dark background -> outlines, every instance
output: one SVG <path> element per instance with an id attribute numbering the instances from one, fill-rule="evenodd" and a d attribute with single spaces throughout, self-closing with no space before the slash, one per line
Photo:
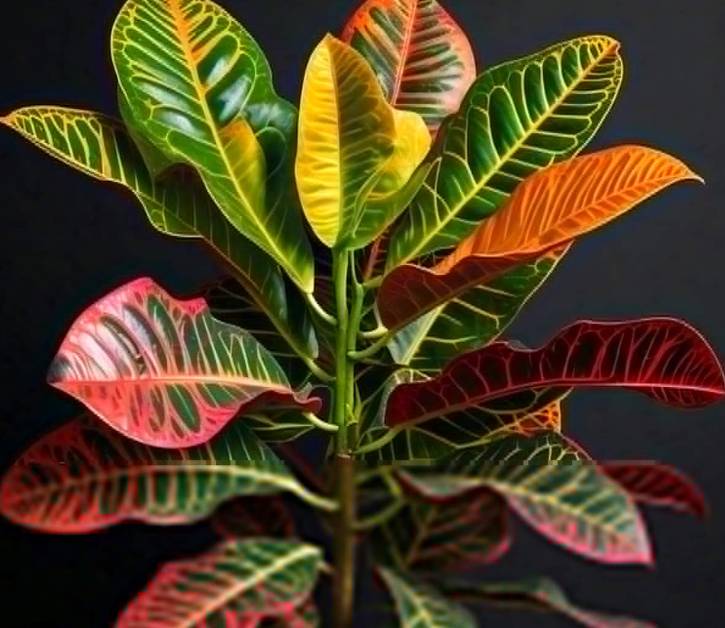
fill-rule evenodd
<path id="1" fill-rule="evenodd" d="M 724 310 L 725 185 L 722 63 L 725 59 L 725 5 L 719 0 L 643 0 L 584 2 L 580 0 L 449 0 L 445 3 L 467 29 L 482 67 L 525 54 L 557 41 L 585 33 L 605 32 L 621 40 L 628 71 L 618 103 L 591 148 L 632 141 L 654 145 L 681 157 L 706 178 L 708 186 L 684 185 L 669 191 L 578 245 L 514 326 L 512 334 L 530 345 L 542 342 L 559 327 L 580 317 L 611 318 L 667 313 L 687 319 L 707 334 L 719 354 L 725 356 Z M 2 390 L 0 465 L 2 469 L 37 435 L 73 416 L 79 406 L 44 385 L 45 370 L 69 324 L 90 302 L 124 282 L 146 273 L 176 293 L 192 292 L 219 270 L 199 246 L 159 235 L 148 226 L 142 210 L 130 195 L 96 182 L 43 155 L 9 131 L 0 133 L 0 267 L 4 286 L 0 306 L 0 379 Z M 711 500 L 712 514 L 707 523 L 665 512 L 647 512 L 656 547 L 656 569 L 599 566 L 568 555 L 517 524 L 514 548 L 489 577 L 546 574 L 556 577 L 577 600 L 597 608 L 625 611 L 673 628 L 709 628 L 723 625 L 725 578 L 725 466 L 722 453 L 725 422 L 722 406 L 691 413 L 674 412 L 628 392 L 578 392 L 567 405 L 566 427 L 598 458 L 651 458 L 676 464 L 699 480 Z M 127 524 L 93 536 L 51 537 L 32 533 L 0 521 L 0 624 L 10 627 L 107 627 L 127 600 L 140 589 L 162 561 L 203 550 L 212 538 L 204 527 L 158 528 Z M 115 112 L 115 86 L 107 48 L 108 32 L 121 0 L 24 0 L 2 10 L 0 112 L 26 104 L 61 104 Z M 306 57 L 326 30 L 338 32 L 355 1 L 224 0 L 223 4 L 247 26 L 268 53 L 281 94 L 296 102 Z M 519 613 L 493 613 L 485 625 L 522 628 L 568 626 L 564 619 Z"/>

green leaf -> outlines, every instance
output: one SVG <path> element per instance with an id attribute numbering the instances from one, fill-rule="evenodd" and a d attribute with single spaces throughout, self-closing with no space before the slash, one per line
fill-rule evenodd
<path id="1" fill-rule="evenodd" d="M 450 15 L 434 0 L 366 0 L 348 22 L 341 37 L 360 52 L 370 64 L 381 83 L 387 99 L 395 107 L 419 113 L 425 120 L 432 133 L 436 131 L 444 118 L 455 112 L 476 74 L 474 55 L 465 33 Z"/>
<path id="2" fill-rule="evenodd" d="M 589 36 L 558 44 L 528 57 L 500 65 L 485 72 L 475 81 L 464 100 L 458 113 L 446 122 L 432 157 L 434 165 L 425 183 L 392 239 L 387 265 L 389 269 L 437 250 L 453 247 L 473 230 L 479 222 L 499 209 L 518 184 L 533 172 L 574 155 L 584 147 L 599 127 L 614 101 L 622 80 L 622 63 L 618 53 L 619 43 L 607 37 Z"/>
<path id="3" fill-rule="evenodd" d="M 285 411 L 272 414 L 251 413 L 244 418 L 245 423 L 252 429 L 259 438 L 268 443 L 283 443 L 292 441 L 312 431 L 314 427 L 301 413 L 293 411 Z"/>
<path id="4" fill-rule="evenodd" d="M 298 542 L 256 539 L 245 541 L 228 541 L 195 558 L 169 563 L 162 568 L 144 591 L 131 601 L 117 621 L 116 628 L 203 626 L 233 627 L 254 626 L 263 618 L 277 619 L 296 614 L 297 607 L 305 603 L 314 587 L 322 561 L 321 551 L 316 547 Z"/>
<path id="5" fill-rule="evenodd" d="M 511 435 L 496 440 L 484 446 L 455 453 L 441 463 L 433 474 L 406 475 L 407 481 L 432 499 L 450 497 L 481 487 L 487 487 L 501 493 L 516 512 L 535 529 L 548 538 L 572 551 L 595 560 L 608 563 L 651 563 L 652 556 L 644 522 L 628 493 L 596 467 L 582 451 L 558 434 L 549 432 L 530 437 Z"/>
<path id="6" fill-rule="evenodd" d="M 571 602 L 559 585 L 549 578 L 539 577 L 519 581 L 505 582 L 486 582 L 482 583 L 464 582 L 438 581 L 439 586 L 447 594 L 470 603 L 486 603 L 498 606 L 541 612 L 558 613 L 588 628 L 655 628 L 654 624 L 626 617 L 582 609 Z"/>
<path id="7" fill-rule="evenodd" d="M 475 628 L 476 623 L 473 617 L 466 609 L 454 602 L 447 600 L 437 591 L 429 585 L 421 583 L 408 576 L 404 576 L 389 569 L 380 567 L 379 571 L 395 602 L 401 628 Z"/>
<path id="8" fill-rule="evenodd" d="M 486 345 L 496 339 L 509 325 L 527 302 L 550 276 L 568 248 L 548 253 L 537 260 L 520 265 L 489 283 L 476 286 L 404 327 L 389 343 L 388 348 L 395 362 L 426 373 L 435 373 L 456 356 Z"/>
<path id="9" fill-rule="evenodd" d="M 269 257 L 230 226 L 214 205 L 196 176 L 186 170 L 173 169 L 156 180 L 151 176 L 138 149 L 122 123 L 113 118 L 92 112 L 56 107 L 25 107 L 2 118 L 2 122 L 54 157 L 94 178 L 122 185 L 132 191 L 142 204 L 152 225 L 163 233 L 176 236 L 201 238 L 231 264 L 236 278 L 297 354 L 313 359 L 317 356 L 318 346 L 314 335 L 307 333 L 306 310 L 301 308 L 287 290 L 282 274 Z"/>
<path id="10" fill-rule="evenodd" d="M 438 502 L 427 501 L 412 495 L 406 496 L 403 507 L 392 517 L 372 530 L 370 537 L 377 562 L 401 571 L 433 573 L 443 570 L 460 570 L 477 564 L 494 562 L 507 550 L 510 542 L 507 527 L 507 508 L 505 502 L 493 492 L 483 490 L 475 494 Z"/>
<path id="11" fill-rule="evenodd" d="M 255 41 L 228 13 L 209 0 L 128 0 L 117 17 L 111 37 L 113 63 L 136 128 L 171 160 L 193 166 L 199 173 L 209 192 L 231 224 L 274 258 L 304 292 L 312 292 L 314 271 L 311 249 L 305 236 L 300 214 L 275 195 L 288 192 L 273 176 L 268 187 L 267 180 L 276 171 L 253 127 L 255 116 L 270 119 L 270 110 L 276 108 L 286 116 L 288 111 L 274 91 L 269 64 Z M 278 128 L 285 129 L 286 120 Z"/>
<path id="12" fill-rule="evenodd" d="M 52 385 L 76 398 L 112 427 L 133 439 L 159 447 L 185 447 L 205 443 L 238 414 L 281 408 L 318 412 L 321 406 L 320 399 L 293 390 L 280 366 L 269 352 L 248 332 L 213 319 L 204 299 L 175 300 L 149 278 L 143 278 L 120 287 L 87 309 L 72 325 L 51 366 L 48 378 Z"/>
<path id="13" fill-rule="evenodd" d="M 241 422 L 235 422 L 206 445 L 177 450 L 154 448 L 129 440 L 89 415 L 71 421 L 37 441 L 8 470 L 0 487 L 0 510 L 4 516 L 26 527 L 53 533 L 83 533 L 107 527 L 126 520 L 134 520 L 157 524 L 179 524 L 197 521 L 211 514 L 222 501 L 241 495 L 266 495 L 289 491 L 308 501 L 311 495 L 291 474 L 282 461 Z"/>

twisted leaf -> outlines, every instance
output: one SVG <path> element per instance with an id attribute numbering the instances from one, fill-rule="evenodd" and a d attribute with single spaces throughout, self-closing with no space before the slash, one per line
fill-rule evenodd
<path id="1" fill-rule="evenodd" d="M 661 152 L 638 146 L 621 146 L 573 159 L 550 167 L 531 176 L 518 187 L 504 207 L 496 215 L 485 221 L 449 255 L 431 269 L 409 264 L 393 270 L 384 280 L 378 301 L 381 318 L 388 327 L 395 328 L 475 286 L 488 283 L 513 267 L 536 258 L 604 225 L 664 188 L 679 181 L 700 179 L 685 164 Z"/>
<path id="2" fill-rule="evenodd" d="M 476 623 L 473 617 L 465 608 L 454 602 L 447 600 L 437 591 L 429 585 L 419 582 L 408 576 L 404 576 L 392 570 L 380 567 L 379 572 L 395 602 L 401 628 L 475 628 Z"/>
<path id="3" fill-rule="evenodd" d="M 460 102 L 476 75 L 475 59 L 465 33 L 436 0 L 367 0 L 348 21 L 341 37 L 365 57 L 381 84 L 386 97 L 394 107 L 415 112 L 423 117 L 432 133 L 436 132 L 444 118 L 458 109 Z"/>
<path id="4" fill-rule="evenodd" d="M 74 420 L 45 436 L 30 447 L 7 472 L 0 488 L 0 510 L 4 516 L 26 527 L 52 533 L 86 533 L 130 519 L 159 524 L 180 524 L 196 521 L 209 515 L 221 502 L 238 495 L 268 495 L 282 491 L 290 491 L 307 500 L 309 495 L 272 451 L 239 422 L 229 427 L 208 444 L 181 450 L 158 449 L 129 440 L 91 417 L 86 416 Z"/>
<path id="5" fill-rule="evenodd" d="M 278 180 L 267 188 L 267 179 L 279 165 L 265 155 L 263 140 L 255 135 L 253 124 L 263 117 L 268 123 L 275 111 L 282 119 L 272 126 L 287 144 L 292 142 L 288 105 L 275 94 L 270 67 L 261 50 L 249 34 L 225 11 L 209 0 L 128 0 L 117 17 L 111 37 L 113 63 L 135 127 L 172 161 L 189 164 L 199 172 L 209 192 L 232 225 L 275 259 L 302 290 L 311 292 L 313 287 L 313 263 L 311 249 L 303 233 L 301 216 L 287 201 L 289 192 Z"/>
<path id="6" fill-rule="evenodd" d="M 638 501 L 649 504 L 670 507 L 674 509 L 690 513 L 701 518 L 706 516 L 708 509 L 706 501 L 699 487 L 688 477 L 673 467 L 653 462 L 643 461 L 604 462 L 602 469 L 607 475 L 617 482 Z"/>
<path id="7" fill-rule="evenodd" d="M 624 322 L 578 322 L 566 328 L 539 349 L 527 350 L 500 342 L 462 356 L 450 363 L 437 378 L 427 381 L 399 385 L 390 395 L 386 411 L 386 423 L 391 426 L 413 424 L 477 407 L 490 406 L 494 401 L 518 395 L 541 395 L 543 390 L 581 386 L 619 386 L 636 390 L 661 402 L 676 407 L 701 407 L 715 402 L 725 396 L 725 381 L 720 363 L 711 348 L 698 332 L 683 322 L 666 318 L 653 318 Z"/>
<path id="8" fill-rule="evenodd" d="M 645 526 L 630 496 L 616 483 L 599 470 L 584 453 L 558 434 L 550 432 L 532 436 L 511 435 L 496 440 L 484 446 L 455 453 L 439 465 L 434 476 L 408 476 L 407 480 L 435 499 L 459 494 L 463 491 L 486 487 L 501 493 L 516 512 L 535 529 L 553 541 L 581 555 L 606 563 L 650 563 L 652 559 Z"/>
<path id="9" fill-rule="evenodd" d="M 162 568 L 144 591 L 133 600 L 117 620 L 116 628 L 167 628 L 216 626 L 229 628 L 255 626 L 263 618 L 284 618 L 295 615 L 297 607 L 306 602 L 315 583 L 323 559 L 318 548 L 297 542 L 254 539 L 246 541 L 225 541 L 206 553 L 191 559 L 169 563 Z"/>
<path id="10" fill-rule="evenodd" d="M 71 327 L 50 369 L 48 382 L 82 402 L 113 428 L 138 441 L 161 447 L 186 447 L 206 442 L 238 413 L 269 407 L 295 407 L 316 411 L 320 404 L 319 399 L 298 395 L 291 389 L 285 375 L 271 354 L 247 332 L 215 320 L 203 300 L 176 301 L 148 278 L 134 281 L 114 291 L 86 310 Z"/>
<path id="11" fill-rule="evenodd" d="M 10 114 L 0 120 L 46 152 L 74 168 L 97 179 L 122 185 L 134 193 L 144 207 L 151 224 L 162 233 L 176 236 L 201 238 L 232 266 L 236 278 L 286 342 L 298 354 L 313 360 L 317 355 L 318 347 L 314 334 L 309 333 L 310 326 L 307 312 L 296 296 L 286 289 L 284 280 L 278 268 L 269 257 L 230 226 L 211 200 L 196 176 L 187 170 L 173 169 L 156 180 L 150 174 L 139 151 L 121 122 L 113 118 L 92 112 L 56 107 L 26 107 Z"/>

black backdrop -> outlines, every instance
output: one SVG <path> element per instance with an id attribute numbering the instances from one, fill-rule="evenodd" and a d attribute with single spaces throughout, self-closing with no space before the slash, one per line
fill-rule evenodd
<path id="1" fill-rule="evenodd" d="M 626 82 L 618 103 L 592 147 L 635 141 L 658 146 L 680 156 L 707 179 L 707 187 L 686 185 L 670 191 L 578 245 L 516 323 L 512 334 L 531 345 L 542 341 L 562 325 L 580 317 L 609 318 L 668 313 L 685 318 L 707 333 L 720 355 L 725 355 L 723 244 L 725 237 L 725 191 L 722 62 L 725 58 L 725 5 L 718 0 L 613 0 L 594 2 L 575 0 L 449 0 L 445 3 L 466 27 L 483 66 L 526 54 L 556 41 L 584 33 L 604 32 L 621 39 L 627 66 Z M 88 303 L 123 282 L 147 273 L 176 293 L 191 292 L 218 270 L 198 246 L 155 234 L 131 197 L 80 175 L 46 157 L 9 132 L 0 134 L 0 266 L 4 287 L 0 301 L 1 469 L 34 437 L 75 414 L 77 406 L 43 384 L 46 367 L 69 323 Z M 553 575 L 578 599 L 596 607 L 629 611 L 673 628 L 708 628 L 722 625 L 725 555 L 725 468 L 722 452 L 725 423 L 722 407 L 691 413 L 674 412 L 627 393 L 581 392 L 568 403 L 566 424 L 571 433 L 600 458 L 653 458 L 678 465 L 698 479 L 711 499 L 712 515 L 705 524 L 669 513 L 647 513 L 657 552 L 656 569 L 601 567 L 563 553 L 517 524 L 514 549 L 489 576 Z M 95 536 L 53 537 L 35 534 L 0 522 L 0 625 L 11 627 L 107 627 L 126 600 L 142 586 L 161 561 L 202 550 L 212 538 L 203 526 L 167 530 L 128 524 Z M 0 112 L 25 104 L 55 103 L 115 112 L 114 83 L 107 48 L 108 31 L 121 0 L 24 0 L 2 10 Z M 306 57 L 326 29 L 337 33 L 354 1 L 225 0 L 224 4 L 247 25 L 268 53 L 281 93 L 296 102 Z M 487 626 L 567 626 L 565 619 L 495 612 Z"/>

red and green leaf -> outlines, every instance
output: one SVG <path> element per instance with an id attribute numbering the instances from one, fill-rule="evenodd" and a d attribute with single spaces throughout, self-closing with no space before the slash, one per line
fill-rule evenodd
<path id="1" fill-rule="evenodd" d="M 304 499 L 309 494 L 273 452 L 242 423 L 236 422 L 206 445 L 176 450 L 154 448 L 127 439 L 92 417 L 82 417 L 72 421 L 42 438 L 28 449 L 7 472 L 0 486 L 0 512 L 13 521 L 27 527 L 53 533 L 83 533 L 103 528 L 129 519 L 158 524 L 180 524 L 196 521 L 207 516 L 223 501 L 239 495 L 267 495 L 289 490 Z"/>
<path id="2" fill-rule="evenodd" d="M 204 300 L 176 301 L 151 280 L 143 278 L 122 286 L 87 309 L 71 327 L 50 369 L 49 380 L 52 385 L 77 398 L 108 424 L 130 438 L 159 447 L 186 447 L 207 442 L 237 414 L 272 407 L 318 410 L 321 402 L 292 390 L 284 373 L 272 355 L 247 332 L 213 319 Z"/>
<path id="3" fill-rule="evenodd" d="M 597 468 L 585 453 L 557 433 L 546 432 L 533 436 L 509 435 L 481 447 L 467 449 L 454 454 L 442 462 L 431 475 L 406 475 L 406 483 L 416 488 L 419 493 L 435 500 L 463 494 L 481 487 L 492 489 L 504 496 L 512 509 L 535 529 L 552 541 L 572 551 L 597 561 L 609 563 L 651 563 L 652 557 L 645 525 L 631 497 L 621 486 Z"/>
<path id="4" fill-rule="evenodd" d="M 698 332 L 683 322 L 664 317 L 622 322 L 578 322 L 563 330 L 539 349 L 524 349 L 500 342 L 462 356 L 451 362 L 439 376 L 428 381 L 402 384 L 393 390 L 389 397 L 386 410 L 386 423 L 390 426 L 408 425 L 482 406 L 489 406 L 497 400 L 537 394 L 546 389 L 566 389 L 570 387 L 622 387 L 638 391 L 671 406 L 686 408 L 705 406 L 722 399 L 725 394 L 725 383 L 722 368 L 712 349 Z"/>
<path id="5" fill-rule="evenodd" d="M 648 461 L 623 461 L 619 462 L 608 462 L 601 465 L 603 471 L 632 495 L 634 499 L 643 503 L 668 507 L 704 518 L 707 514 L 708 508 L 704 495 L 695 482 L 678 470 L 670 466 Z"/>
<path id="6" fill-rule="evenodd" d="M 220 506 L 212 518 L 212 525 L 216 532 L 222 536 L 228 538 L 266 537 L 271 538 L 288 538 L 295 535 L 295 524 L 291 514 L 282 499 L 276 496 L 270 497 L 249 496 L 228 501 Z"/>
<path id="7" fill-rule="evenodd" d="M 395 329 L 476 286 L 489 283 L 520 264 L 534 260 L 549 251 L 555 250 L 617 218 L 659 191 L 679 181 L 700 179 L 686 165 L 670 156 L 655 150 L 638 146 L 621 146 L 580 157 L 551 166 L 532 175 L 517 187 L 504 207 L 493 216 L 482 222 L 470 236 L 457 245 L 455 250 L 432 268 L 408 264 L 395 269 L 387 275 L 380 289 L 378 306 L 383 323 L 391 329 Z"/>
<path id="8" fill-rule="evenodd" d="M 435 132 L 445 117 L 457 110 L 463 97 L 476 76 L 475 59 L 469 43 L 461 28 L 436 0 L 368 0 L 350 17 L 341 38 L 350 44 L 367 59 L 377 76 L 390 103 L 397 108 L 416 112 L 424 118 L 431 132 Z"/>
<path id="9" fill-rule="evenodd" d="M 226 541 L 204 554 L 195 558 L 169 563 L 162 568 L 144 591 L 131 602 L 118 619 L 116 628 L 169 628 L 213 626 L 232 628 L 257 626 L 262 619 L 283 619 L 296 616 L 298 607 L 307 602 L 322 564 L 322 555 L 318 548 L 297 542 L 262 539 L 254 539 L 246 541 Z"/>

